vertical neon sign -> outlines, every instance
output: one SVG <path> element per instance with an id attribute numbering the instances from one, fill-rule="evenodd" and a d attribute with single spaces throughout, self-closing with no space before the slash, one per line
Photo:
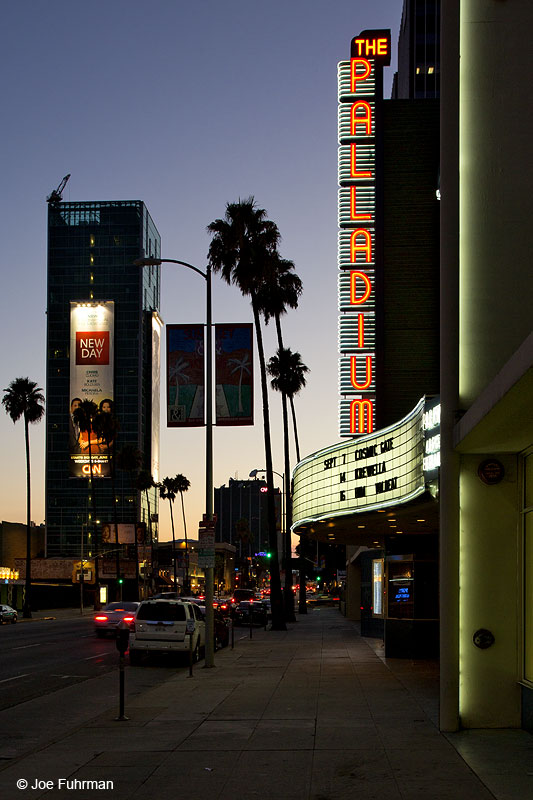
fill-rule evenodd
<path id="1" fill-rule="evenodd" d="M 338 212 L 339 226 L 338 249 L 339 283 L 339 321 L 340 435 L 350 437 L 373 432 L 376 422 L 376 339 L 379 339 L 376 312 L 379 306 L 379 292 L 376 288 L 376 278 L 379 286 L 381 262 L 381 228 L 380 197 L 378 189 L 380 177 L 380 102 L 382 98 L 382 68 L 390 63 L 390 30 L 363 31 L 351 41 L 351 59 L 338 64 L 339 195 Z"/>

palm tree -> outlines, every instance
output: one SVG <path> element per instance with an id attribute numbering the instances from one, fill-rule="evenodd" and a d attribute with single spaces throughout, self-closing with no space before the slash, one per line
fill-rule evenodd
<path id="1" fill-rule="evenodd" d="M 297 428 L 297 423 L 294 404 L 294 396 L 300 392 L 306 385 L 306 379 L 305 375 L 311 370 L 302 362 L 300 353 L 293 352 L 288 348 L 281 351 L 281 355 L 279 349 L 276 355 L 269 360 L 269 372 L 272 377 L 271 385 L 275 390 L 280 391 L 284 390 L 291 406 L 297 463 L 301 460 Z"/>
<path id="2" fill-rule="evenodd" d="M 125 444 L 116 454 L 115 458 L 117 467 L 122 470 L 128 472 L 130 477 L 131 486 L 136 488 L 136 477 L 142 463 L 142 453 L 133 445 L 129 444 Z M 135 599 L 139 599 L 139 568 L 138 545 L 138 539 L 136 534 L 135 536 L 136 590 Z"/>
<path id="3" fill-rule="evenodd" d="M 80 442 L 83 449 L 83 433 L 87 438 L 87 444 L 89 459 L 89 467 L 88 484 L 89 498 L 91 505 L 92 516 L 93 544 L 95 552 L 95 589 L 94 606 L 95 610 L 100 610 L 99 573 L 99 564 L 98 560 L 99 552 L 99 544 L 96 517 L 96 501 L 94 487 L 92 459 L 92 447 L 95 442 L 93 437 L 94 429 L 94 421 L 98 411 L 98 407 L 94 401 L 85 399 L 81 401 L 80 405 L 73 411 L 73 417 L 74 423 L 78 426 L 80 433 Z"/>
<path id="4" fill-rule="evenodd" d="M 294 397 L 306 384 L 305 374 L 309 371 L 308 367 L 302 362 L 300 354 L 292 351 L 288 348 L 279 348 L 276 355 L 269 360 L 268 371 L 272 378 L 271 384 L 272 388 L 282 393 L 282 397 L 289 398 L 292 413 L 297 462 L 301 461 L 300 456 L 294 402 Z M 307 613 L 305 594 L 306 582 L 302 542 L 301 541 L 299 564 L 299 613 Z M 292 523 L 292 510 L 289 487 L 286 487 L 286 505 L 288 512 L 287 529 L 289 530 Z M 288 452 L 288 443 L 285 450 L 286 462 L 286 476 L 290 474 L 287 467 Z M 284 421 L 284 436 L 286 432 L 286 402 L 285 400 Z M 286 583 L 286 602 L 288 603 L 289 591 Z M 292 606 L 292 581 L 290 591 L 290 601 Z"/>
<path id="5" fill-rule="evenodd" d="M 173 515 L 173 503 L 175 499 L 177 490 L 175 478 L 165 477 L 158 487 L 161 499 L 165 499 L 169 500 L 171 520 L 172 536 L 172 557 L 174 581 L 174 589 L 177 590 L 178 583 L 177 578 L 175 543 L 175 533 Z"/>
<path id="6" fill-rule="evenodd" d="M 258 293 L 266 277 L 280 239 L 279 231 L 276 224 L 266 218 L 266 211 L 257 207 L 254 198 L 250 197 L 246 200 L 227 204 L 224 219 L 217 219 L 208 226 L 207 230 L 212 236 L 208 254 L 209 263 L 214 272 L 219 272 L 228 284 L 235 283 L 243 294 L 250 297 L 255 325 L 261 380 L 267 487 L 267 510 L 270 548 L 272 552 L 271 585 L 272 629 L 286 630 L 281 589 L 278 555 L 271 441 L 266 364 L 260 322 L 261 307 L 259 302 Z"/>
<path id="7" fill-rule="evenodd" d="M 296 310 L 302 289 L 301 279 L 294 272 L 294 262 L 282 258 L 276 252 L 269 264 L 268 275 L 259 291 L 259 301 L 266 325 L 273 316 L 275 320 L 278 343 L 278 353 L 284 352 L 281 325 L 281 317 L 289 307 Z M 295 621 L 292 583 L 291 548 L 292 501 L 290 489 L 290 464 L 287 401 L 287 396 L 283 383 L 280 388 L 282 404 L 283 438 L 284 445 L 285 503 L 285 526 L 284 549 L 285 575 L 285 613 L 288 621 Z"/>
<path id="8" fill-rule="evenodd" d="M 149 536 L 149 541 L 152 542 L 152 535 L 150 501 L 149 490 L 155 486 L 155 484 L 151 472 L 147 470 L 141 470 L 138 475 L 136 481 L 136 487 L 140 492 L 144 491 L 146 496 L 148 516 Z"/>
<path id="9" fill-rule="evenodd" d="M 10 383 L 2 399 L 2 403 L 6 412 L 15 424 L 22 416 L 24 420 L 26 460 L 26 509 L 27 513 L 26 526 L 26 561 L 25 594 L 23 609 L 23 618 L 31 618 L 31 486 L 29 432 L 29 424 L 34 424 L 40 421 L 44 414 L 44 396 L 40 387 L 28 378 L 17 378 Z"/>
<path id="10" fill-rule="evenodd" d="M 182 474 L 177 474 L 174 480 L 176 488 L 180 495 L 181 499 L 183 522 L 184 526 L 185 548 L 185 578 L 184 587 L 187 594 L 190 593 L 189 562 L 189 553 L 187 533 L 186 520 L 184 508 L 184 502 L 183 493 L 189 489 L 190 485 L 190 481 Z"/>

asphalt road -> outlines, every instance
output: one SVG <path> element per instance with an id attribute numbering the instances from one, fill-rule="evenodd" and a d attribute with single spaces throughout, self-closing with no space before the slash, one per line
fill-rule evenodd
<path id="1" fill-rule="evenodd" d="M 92 618 L 87 616 L 77 619 L 35 620 L 0 626 L 0 710 L 11 708 L 25 702 L 83 682 L 111 671 L 118 671 L 119 655 L 113 638 L 97 638 L 93 632 Z M 162 661 L 138 668 L 127 668 L 129 691 L 135 691 L 171 677 L 177 667 L 175 663 Z"/>
<path id="2" fill-rule="evenodd" d="M 86 616 L 78 620 L 35 620 L 0 626 L 0 709 L 4 709 L 75 683 L 79 683 L 115 668 L 119 659 L 114 640 L 96 638 L 92 629 L 92 620 Z"/>
<path id="3" fill-rule="evenodd" d="M 114 639 L 99 639 L 93 632 L 91 615 L 86 617 L 49 620 L 35 620 L 0 626 L 0 770 L 12 760 L 29 753 L 35 753 L 68 731 L 87 724 L 101 713 L 117 713 L 119 709 L 119 656 Z M 127 715 L 129 699 L 172 678 L 178 673 L 188 678 L 188 666 L 166 658 L 151 661 L 142 666 L 130 667 L 126 656 L 125 683 L 125 709 Z M 202 662 L 195 669 L 203 667 Z"/>

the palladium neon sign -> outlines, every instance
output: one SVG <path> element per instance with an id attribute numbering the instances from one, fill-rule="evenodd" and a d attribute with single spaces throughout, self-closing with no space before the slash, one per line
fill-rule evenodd
<path id="1" fill-rule="evenodd" d="M 338 64 L 339 186 L 339 290 L 340 410 L 340 436 L 351 436 L 371 433 L 375 427 L 376 368 L 376 272 L 380 265 L 379 244 L 377 237 L 380 231 L 376 199 L 376 139 L 378 134 L 377 101 L 382 97 L 382 67 L 390 63 L 390 31 L 365 31 L 351 42 L 351 60 Z"/>

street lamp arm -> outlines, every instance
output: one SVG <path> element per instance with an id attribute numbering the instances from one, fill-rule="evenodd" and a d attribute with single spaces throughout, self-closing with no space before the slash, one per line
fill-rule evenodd
<path id="1" fill-rule="evenodd" d="M 206 280 L 208 279 L 208 273 L 201 270 L 190 263 L 175 259 L 157 258 L 139 258 L 132 263 L 136 266 L 158 266 L 162 263 L 175 263 L 186 267 L 198 273 Z"/>

